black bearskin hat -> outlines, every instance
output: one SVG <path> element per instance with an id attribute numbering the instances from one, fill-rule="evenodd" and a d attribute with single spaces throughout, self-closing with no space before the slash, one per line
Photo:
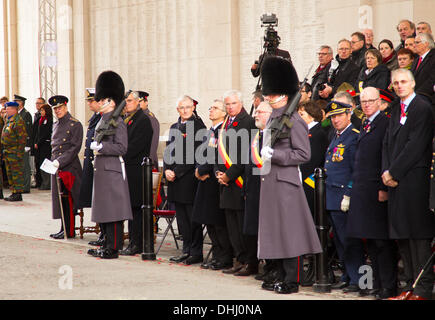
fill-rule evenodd
<path id="1" fill-rule="evenodd" d="M 261 69 L 262 85 L 263 87 L 262 92 L 264 96 L 269 95 L 284 95 L 291 96 L 298 92 L 299 88 L 299 81 L 297 73 L 291 62 L 286 59 L 280 57 L 270 56 L 264 59 Z"/>
<path id="2" fill-rule="evenodd" d="M 125 89 L 123 81 L 121 77 L 116 73 L 112 71 L 105 71 L 100 74 L 96 82 L 95 89 L 95 100 L 99 101 L 106 98 L 110 98 L 113 99 L 117 106 L 120 104 L 124 98 Z"/>

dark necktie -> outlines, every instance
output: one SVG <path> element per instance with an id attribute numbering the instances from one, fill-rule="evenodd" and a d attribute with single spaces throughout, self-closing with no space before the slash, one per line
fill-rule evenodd
<path id="1" fill-rule="evenodd" d="M 371 124 L 369 119 L 365 119 L 367 120 L 364 120 L 363 124 L 363 128 L 365 132 L 369 132 L 370 130 L 370 124 Z"/>

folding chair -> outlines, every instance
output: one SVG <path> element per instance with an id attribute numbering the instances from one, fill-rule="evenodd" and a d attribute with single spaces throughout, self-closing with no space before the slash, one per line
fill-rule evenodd
<path id="1" fill-rule="evenodd" d="M 153 199 L 153 203 L 154 207 L 153 214 L 155 218 L 155 226 L 157 226 L 159 219 L 163 218 L 167 221 L 167 226 L 165 230 L 160 244 L 156 252 L 156 256 L 161 248 L 169 231 L 172 233 L 177 249 L 179 249 L 179 247 L 174 230 L 172 225 L 175 220 L 176 214 L 176 210 L 166 210 L 167 204 L 167 200 L 162 207 L 164 209 L 157 209 L 157 200 L 160 193 L 162 174 L 160 171 L 158 174 L 158 180 L 156 184 L 153 183 L 153 192 L 155 190 Z M 155 184 L 155 188 L 154 187 Z"/>

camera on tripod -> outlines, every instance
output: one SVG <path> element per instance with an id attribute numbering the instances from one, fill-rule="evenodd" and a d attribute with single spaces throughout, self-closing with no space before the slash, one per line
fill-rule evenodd
<path id="1" fill-rule="evenodd" d="M 277 14 L 264 14 L 261 18 L 262 25 L 261 25 L 263 28 L 266 27 L 264 39 L 264 44 L 263 48 L 265 49 L 268 54 L 274 54 L 280 43 L 280 39 L 282 39 L 278 36 L 278 32 L 274 28 L 278 26 L 278 19 L 276 15 Z"/>

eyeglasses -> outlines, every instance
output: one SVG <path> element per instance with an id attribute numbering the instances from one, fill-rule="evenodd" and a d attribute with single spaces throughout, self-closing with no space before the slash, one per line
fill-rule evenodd
<path id="1" fill-rule="evenodd" d="M 321 56 L 325 56 L 329 54 L 328 53 L 318 52 L 317 55 Z"/>
<path id="2" fill-rule="evenodd" d="M 422 43 L 422 41 L 414 41 L 415 46 L 416 45 Z"/>
<path id="3" fill-rule="evenodd" d="M 372 105 L 378 100 L 380 99 L 378 98 L 376 99 L 364 100 L 360 100 L 361 105 L 367 105 L 365 104 Z"/>

